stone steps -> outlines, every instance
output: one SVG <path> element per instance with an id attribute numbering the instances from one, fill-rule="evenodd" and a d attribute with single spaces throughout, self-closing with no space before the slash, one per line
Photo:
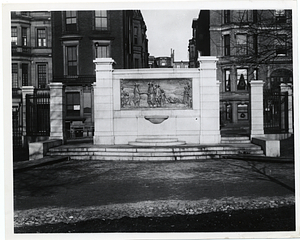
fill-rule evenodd
<path id="1" fill-rule="evenodd" d="M 178 141 L 178 139 L 176 138 L 137 138 L 136 141 L 130 141 L 128 144 L 132 146 L 148 146 L 152 147 L 163 146 L 172 146 L 183 145 L 187 143 L 184 141 Z"/>
<path id="2" fill-rule="evenodd" d="M 221 137 L 221 143 L 225 143 L 223 144 L 227 143 L 234 144 L 249 143 L 251 142 L 249 138 L 250 137 L 243 137 L 238 136 L 234 137 Z"/>
<path id="3" fill-rule="evenodd" d="M 244 152 L 245 152 L 250 149 L 238 149 L 236 150 L 229 150 L 207 151 L 202 151 L 180 152 L 83 152 L 79 151 L 57 152 L 49 152 L 50 157 L 51 156 L 58 156 L 56 155 L 63 156 L 111 156 L 127 156 L 134 157 L 138 156 L 149 157 L 159 157 L 174 156 L 178 157 L 185 156 L 193 156 L 214 155 L 223 155 L 236 154 Z M 251 153 L 260 154 L 262 150 L 253 149 L 252 148 Z"/>
<path id="4" fill-rule="evenodd" d="M 187 145 L 172 147 L 142 147 L 126 145 L 118 146 L 97 146 L 92 144 L 89 146 L 70 146 L 66 145 L 49 149 L 48 156 L 68 156 L 72 160 L 108 160 L 141 161 L 163 161 L 186 160 L 192 160 L 216 158 L 220 158 L 227 155 L 235 155 L 239 154 L 263 156 L 263 152 L 260 147 L 253 144 L 239 144 L 238 146 L 232 145 L 201 146 Z"/>

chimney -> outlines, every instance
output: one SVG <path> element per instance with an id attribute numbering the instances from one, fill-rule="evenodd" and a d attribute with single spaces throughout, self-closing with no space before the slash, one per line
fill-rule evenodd
<path id="1" fill-rule="evenodd" d="M 174 51 L 171 47 L 171 66 L 175 65 L 174 64 L 174 59 L 175 61 L 174 56 Z"/>

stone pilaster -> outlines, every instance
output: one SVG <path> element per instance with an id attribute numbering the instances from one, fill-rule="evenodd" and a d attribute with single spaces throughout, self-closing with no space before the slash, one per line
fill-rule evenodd
<path id="1" fill-rule="evenodd" d="M 281 91 L 282 93 L 287 92 L 288 94 L 288 132 L 292 134 L 294 133 L 294 127 L 293 129 L 294 124 L 293 115 L 293 93 L 292 84 L 288 83 L 290 84 L 282 84 L 280 85 Z"/>
<path id="2" fill-rule="evenodd" d="M 200 57 L 198 58 L 200 65 L 199 67 L 200 81 L 198 93 L 200 94 L 200 137 L 200 144 L 215 144 L 220 143 L 221 139 L 220 132 L 220 89 L 220 83 L 217 79 L 216 73 L 217 67 L 216 65 L 218 60 L 216 57 Z"/>
<path id="3" fill-rule="evenodd" d="M 251 88 L 250 98 L 251 112 L 251 138 L 253 137 L 257 137 L 264 136 L 264 130 L 263 111 L 263 81 L 261 80 L 254 80 L 250 82 Z"/>
<path id="4" fill-rule="evenodd" d="M 115 143 L 114 135 L 113 104 L 113 85 L 112 76 L 114 59 L 110 58 L 98 58 L 93 61 L 95 63 L 96 73 L 96 82 L 94 86 L 94 144 L 106 144 L 110 145 Z"/>
<path id="5" fill-rule="evenodd" d="M 63 140 L 64 143 L 66 139 L 65 134 L 65 86 L 61 83 L 54 83 L 54 82 L 49 84 L 50 88 L 50 139 L 59 139 Z"/>

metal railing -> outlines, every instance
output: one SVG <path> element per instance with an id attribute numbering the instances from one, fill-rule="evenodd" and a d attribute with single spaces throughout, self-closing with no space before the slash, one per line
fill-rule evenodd
<path id="1" fill-rule="evenodd" d="M 39 89 L 32 95 L 26 95 L 26 134 L 29 136 L 49 136 L 50 134 L 50 92 L 49 90 Z"/>
<path id="2" fill-rule="evenodd" d="M 282 93 L 279 91 L 265 91 L 264 94 L 263 102 L 264 110 L 264 129 L 265 133 L 284 133 L 288 132 L 288 93 L 286 92 Z"/>

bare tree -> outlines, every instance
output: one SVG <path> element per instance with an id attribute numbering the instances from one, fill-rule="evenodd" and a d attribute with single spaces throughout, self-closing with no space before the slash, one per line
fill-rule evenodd
<path id="1" fill-rule="evenodd" d="M 241 65 L 245 64 L 250 65 L 270 64 L 282 60 L 292 59 L 292 10 L 237 10 L 231 11 L 223 10 L 225 11 L 216 10 L 214 14 L 219 14 L 223 22 L 227 24 L 234 36 L 231 35 L 227 43 L 225 38 L 223 42 L 212 42 L 216 45 L 223 44 L 224 52 L 225 57 L 234 56 L 229 60 L 232 62 L 237 62 Z M 226 52 L 226 43 L 228 47 L 230 52 Z M 223 46 L 216 46 L 221 50 Z"/>

